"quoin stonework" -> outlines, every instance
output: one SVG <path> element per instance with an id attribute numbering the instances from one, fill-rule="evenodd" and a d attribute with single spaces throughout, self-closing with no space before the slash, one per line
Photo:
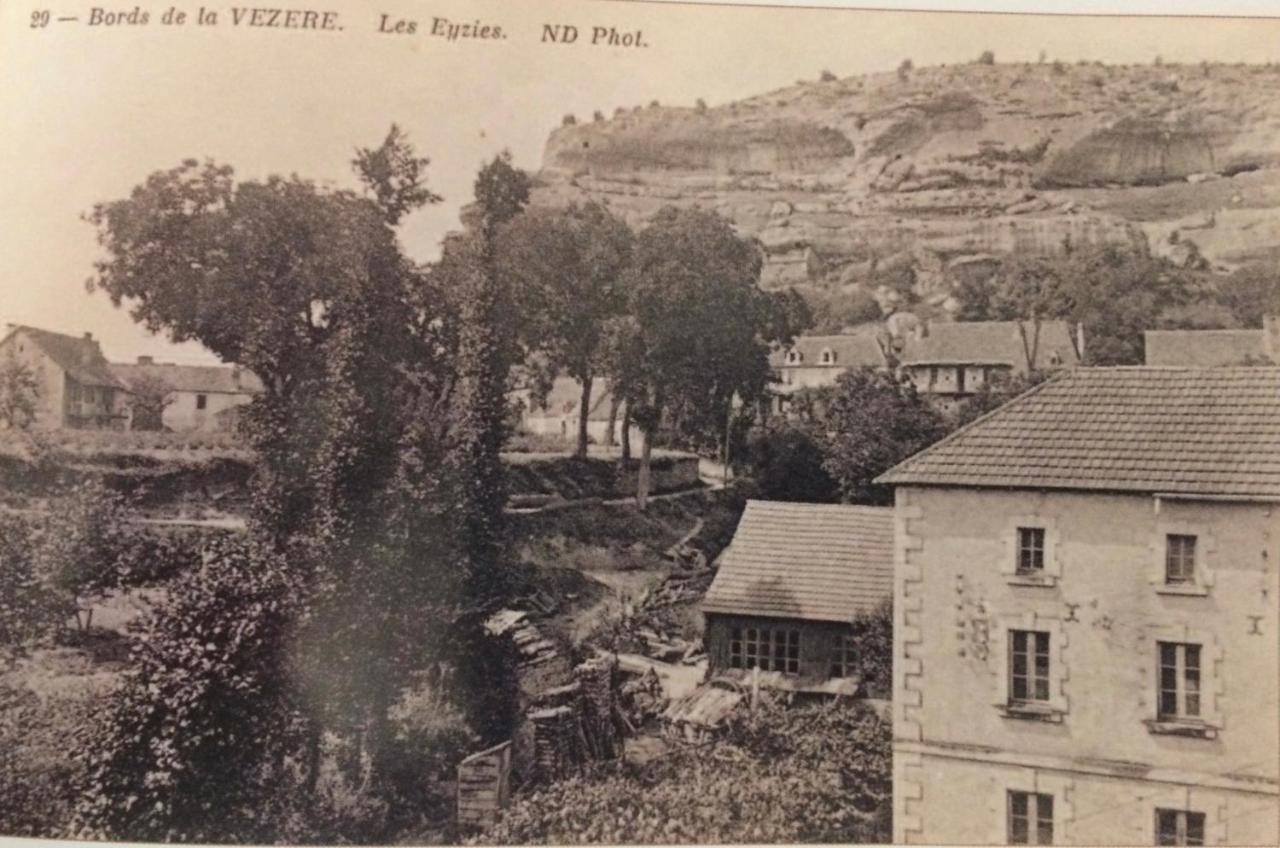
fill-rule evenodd
<path id="1" fill-rule="evenodd" d="M 894 842 L 941 843 L 1178 844 L 1274 844 L 1277 840 L 1277 562 L 1280 546 L 1280 368 L 1138 368 L 1078 369 L 1043 385 L 887 472 L 880 480 L 896 486 L 894 744 Z"/>

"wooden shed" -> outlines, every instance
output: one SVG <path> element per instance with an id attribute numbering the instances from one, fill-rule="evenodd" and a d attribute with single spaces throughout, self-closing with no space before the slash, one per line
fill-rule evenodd
<path id="1" fill-rule="evenodd" d="M 706 621 L 705 639 L 712 673 L 733 676 L 757 667 L 779 677 L 780 688 L 851 695 L 856 689 L 857 646 L 851 626 L 856 617 L 870 614 L 891 597 L 893 570 L 893 508 L 797 503 L 752 500 L 748 502 L 732 541 L 719 558 L 717 574 L 701 605 Z"/>

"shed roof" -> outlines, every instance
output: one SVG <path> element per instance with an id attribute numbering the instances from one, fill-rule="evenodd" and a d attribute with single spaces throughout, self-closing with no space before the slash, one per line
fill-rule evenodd
<path id="1" fill-rule="evenodd" d="M 1235 329 L 1216 330 L 1153 330 L 1145 332 L 1145 363 L 1150 366 L 1199 366 L 1208 367 L 1246 364 L 1249 360 L 1262 361 L 1268 355 L 1265 330 Z"/>
<path id="2" fill-rule="evenodd" d="M 1006 364 L 1016 367 L 1026 365 L 1028 355 L 1019 321 L 990 321 L 986 322 L 941 322 L 927 325 L 922 336 L 910 335 L 906 339 L 901 359 L 904 365 L 981 364 Z M 1066 321 L 1042 321 L 1036 338 L 1032 323 L 1026 321 L 1027 345 L 1034 341 L 1036 367 L 1046 367 L 1056 364 L 1071 367 L 1079 362 L 1072 340 L 1070 327 Z"/>
<path id="3" fill-rule="evenodd" d="M 731 543 L 719 558 L 719 569 L 701 605 L 704 612 L 843 622 L 872 611 L 891 595 L 893 567 L 893 509 L 882 507 L 798 503 L 752 500 L 748 502 Z"/>
<path id="4" fill-rule="evenodd" d="M 81 385 L 122 388 L 120 381 L 113 375 L 97 341 L 88 336 L 78 337 L 24 325 L 15 325 L 10 333 L 5 337 L 5 341 L 20 333 L 27 337 L 64 371 Z"/>
<path id="5" fill-rule="evenodd" d="M 1077 368 L 1040 385 L 884 473 L 877 483 L 1121 491 L 1199 495 L 1280 497 L 1280 367 L 1162 368 L 1149 367 Z"/>

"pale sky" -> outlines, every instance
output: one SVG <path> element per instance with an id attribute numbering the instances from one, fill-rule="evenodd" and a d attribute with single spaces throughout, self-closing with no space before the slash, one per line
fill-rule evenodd
<path id="1" fill-rule="evenodd" d="M 421 154 L 430 156 L 429 183 L 446 201 L 406 220 L 400 232 L 408 251 L 418 259 L 433 259 L 441 236 L 454 226 L 481 161 L 508 147 L 521 167 L 537 170 L 545 138 L 568 111 L 585 120 L 595 111 L 650 102 L 690 106 L 699 96 L 712 105 L 777 89 L 829 69 L 839 75 L 892 70 L 907 56 L 918 66 L 966 61 L 991 48 L 999 61 L 1034 61 L 1043 49 L 1051 59 L 1146 63 L 1160 54 L 1166 62 L 1280 61 L 1280 20 L 1100 18 L 732 7 L 572 0 L 433 0 L 429 3 L 388 0 L 379 8 L 348 0 L 329 0 L 321 8 L 338 10 L 344 31 L 330 33 L 232 27 L 229 7 L 203 0 L 222 17 L 217 27 L 165 27 L 159 17 L 173 4 L 193 18 L 202 3 L 137 1 L 153 18 L 147 26 L 86 26 L 88 3 L 65 2 L 53 16 L 79 15 L 81 20 L 31 28 L 31 6 L 0 1 L 0 319 L 77 334 L 91 330 L 114 361 L 148 353 L 175 362 L 210 361 L 199 345 L 176 346 L 147 334 L 101 294 L 83 288 L 98 250 L 92 228 L 79 217 L 96 202 L 122 197 L 150 173 L 195 156 L 232 164 L 243 178 L 290 172 L 348 187 L 354 184 L 348 163 L 356 146 L 377 145 L 393 120 L 407 130 Z M 646 50 L 538 43 L 544 24 L 575 23 L 585 35 L 596 25 L 643 31 Z M 450 41 L 427 34 L 435 16 L 500 25 L 509 35 L 504 41 Z M 377 34 L 381 14 L 418 21 L 415 35 Z"/>

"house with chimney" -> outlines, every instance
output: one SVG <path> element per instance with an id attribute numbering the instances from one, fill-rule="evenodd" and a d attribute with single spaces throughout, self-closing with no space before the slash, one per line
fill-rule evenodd
<path id="1" fill-rule="evenodd" d="M 124 429 L 127 421 L 124 399 L 125 387 L 112 372 L 99 344 L 89 332 L 76 336 L 23 325 L 11 325 L 0 342 L 0 365 L 11 360 L 27 368 L 36 379 L 36 413 L 33 426 L 40 429 Z"/>
<path id="2" fill-rule="evenodd" d="M 893 752 L 894 842 L 949 844 L 1280 845 L 1280 614 L 1280 367 L 1078 368 L 1051 379 L 893 468 L 877 480 L 895 488 Z"/>
<path id="3" fill-rule="evenodd" d="M 1152 366 L 1203 366 L 1210 367 L 1243 365 L 1280 364 L 1280 316 L 1266 316 L 1261 329 L 1149 330 L 1144 333 L 1145 351 L 1145 364 Z"/>
<path id="4" fill-rule="evenodd" d="M 891 599 L 893 571 L 893 509 L 884 507 L 749 500 L 731 542 L 718 558 L 716 575 L 701 603 L 710 671 L 714 676 L 745 679 L 756 673 L 761 685 L 782 690 L 831 695 L 853 695 L 861 691 L 855 621 L 873 615 Z"/>
<path id="5" fill-rule="evenodd" d="M 230 429 L 238 408 L 247 404 L 263 390 L 262 382 L 248 370 L 232 365 L 197 366 L 158 362 L 149 356 L 139 356 L 135 363 L 113 364 L 109 368 L 119 382 L 130 391 L 146 382 L 162 384 L 168 392 L 161 418 L 162 429 L 177 432 L 210 432 Z"/>
<path id="6" fill-rule="evenodd" d="M 768 359 L 776 383 L 771 387 L 770 412 L 784 415 L 791 406 L 793 397 L 800 392 L 834 385 L 842 373 L 857 368 L 890 369 L 895 367 L 894 338 L 886 328 L 878 324 L 864 324 L 840 334 L 797 336 L 790 347 L 774 349 Z"/>
<path id="7" fill-rule="evenodd" d="M 512 391 L 511 399 L 520 412 L 516 432 L 531 435 L 548 436 L 571 443 L 577 438 L 582 397 L 582 384 L 574 378 L 559 375 L 552 382 L 549 390 L 544 397 L 539 397 L 529 386 Z M 619 401 L 616 407 L 609 379 L 598 378 L 593 381 L 593 389 L 588 412 L 588 441 L 596 445 L 615 445 L 620 443 L 625 415 L 625 401 Z M 642 447 L 644 436 L 637 426 L 631 425 L 628 429 L 632 447 L 638 450 Z"/>

